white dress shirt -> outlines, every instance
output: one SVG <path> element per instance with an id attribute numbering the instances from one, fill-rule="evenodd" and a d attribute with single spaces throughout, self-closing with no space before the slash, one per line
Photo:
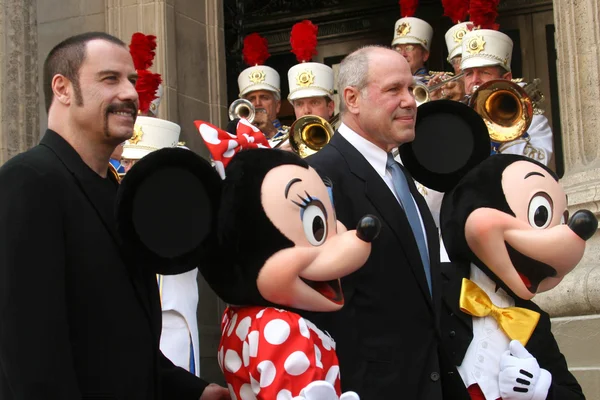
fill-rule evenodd
<path id="1" fill-rule="evenodd" d="M 364 138 L 343 123 L 342 123 L 338 129 L 338 133 L 342 135 L 350 144 L 358 150 L 383 180 L 397 200 L 400 205 L 402 205 L 394 188 L 391 172 L 387 168 L 387 153 L 382 149 L 373 143 Z M 411 196 L 417 210 L 422 231 L 425 238 L 427 238 L 421 213 L 415 199 Z M 429 252 L 427 239 L 425 241 L 428 253 Z"/>
<path id="2" fill-rule="evenodd" d="M 465 354 L 462 364 L 457 369 L 466 387 L 477 383 L 482 391 L 486 399 L 494 400 L 501 397 L 498 380 L 501 356 L 509 347 L 510 340 L 492 316 L 485 317 L 473 317 L 473 339 Z M 493 304 L 502 308 L 515 306 L 514 299 L 501 288 L 496 291 L 496 283 L 475 265 L 471 264 L 470 280 L 477 284 L 490 298 Z"/>

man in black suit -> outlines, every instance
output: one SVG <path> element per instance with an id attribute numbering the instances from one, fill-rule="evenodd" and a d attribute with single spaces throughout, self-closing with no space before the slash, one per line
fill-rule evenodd
<path id="1" fill-rule="evenodd" d="M 387 48 L 371 46 L 356 50 L 342 61 L 338 78 L 342 124 L 328 145 L 306 160 L 318 171 L 332 180 L 334 202 L 338 219 L 351 230 L 363 214 L 375 214 L 382 222 L 381 233 L 373 245 L 371 256 L 363 268 L 341 280 L 346 304 L 340 312 L 309 316 L 315 324 L 327 330 L 337 343 L 337 353 L 340 360 L 342 391 L 354 390 L 365 400 L 400 398 L 415 400 L 436 400 L 449 393 L 448 398 L 458 399 L 466 394 L 458 381 L 456 392 L 447 392 L 457 374 L 453 366 L 446 367 L 445 358 L 440 350 L 439 319 L 441 296 L 438 235 L 431 214 L 407 172 L 391 158 L 391 152 L 401 144 L 412 141 L 415 133 L 416 105 L 412 90 L 414 83 L 408 63 L 399 53 Z M 393 171 L 398 175 L 404 174 L 405 186 L 404 202 Z M 408 215 L 410 206 L 414 217 Z"/>
<path id="2" fill-rule="evenodd" d="M 50 52 L 44 66 L 44 87 L 49 128 L 38 146 L 10 160 L 0 170 L 0 396 L 3 400 L 74 399 L 229 399 L 227 390 L 217 385 L 210 385 L 168 361 L 158 349 L 161 326 L 159 298 L 154 274 L 131 262 L 126 263 L 119 248 L 113 211 L 117 182 L 107 175 L 109 158 L 115 147 L 132 136 L 138 101 L 135 85 L 137 76 L 129 51 L 122 41 L 104 33 L 89 33 L 66 39 Z"/>

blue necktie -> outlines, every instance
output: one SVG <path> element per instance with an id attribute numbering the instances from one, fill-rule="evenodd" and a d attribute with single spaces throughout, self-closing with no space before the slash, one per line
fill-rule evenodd
<path id="1" fill-rule="evenodd" d="M 423 230 L 421 226 L 419 214 L 409 188 L 407 180 L 405 175 L 400 167 L 393 158 L 392 154 L 388 154 L 386 165 L 392 176 L 393 184 L 394 188 L 407 217 L 419 250 L 422 261 L 427 282 L 430 293 L 432 293 L 430 265 L 428 252 L 424 235 Z"/>

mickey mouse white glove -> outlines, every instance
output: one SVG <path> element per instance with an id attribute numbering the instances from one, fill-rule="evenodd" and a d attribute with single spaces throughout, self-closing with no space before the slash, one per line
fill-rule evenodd
<path id="1" fill-rule="evenodd" d="M 518 340 L 512 340 L 509 345 L 509 350 L 505 351 L 500 360 L 499 385 L 501 395 L 504 400 L 545 400 L 547 396 L 552 380 L 551 374 L 546 370 L 540 368 L 537 361 L 525 348 Z"/>
<path id="2" fill-rule="evenodd" d="M 314 381 L 301 390 L 300 395 L 295 397 L 291 400 L 359 400 L 359 396 L 354 392 L 347 392 L 338 397 L 335 389 L 332 384 L 326 381 Z"/>

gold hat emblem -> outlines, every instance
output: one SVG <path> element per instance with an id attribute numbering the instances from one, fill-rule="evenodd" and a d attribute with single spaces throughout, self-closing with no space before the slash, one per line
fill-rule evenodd
<path id="1" fill-rule="evenodd" d="M 265 81 L 266 76 L 263 70 L 255 70 L 250 73 L 249 78 L 249 79 L 252 83 L 257 84 Z"/>
<path id="2" fill-rule="evenodd" d="M 459 44 L 462 43 L 463 37 L 467 34 L 467 30 L 464 26 L 456 31 L 455 32 L 453 36 L 455 42 Z"/>
<path id="3" fill-rule="evenodd" d="M 484 40 L 482 36 L 474 36 L 476 37 L 471 38 L 467 44 L 467 51 L 471 54 L 478 54 L 482 51 L 484 50 L 486 42 Z"/>
<path id="4" fill-rule="evenodd" d="M 129 143 L 132 144 L 136 144 L 141 140 L 144 133 L 141 126 L 137 124 L 134 125 L 134 129 L 133 136 L 129 139 Z"/>
<path id="5" fill-rule="evenodd" d="M 306 87 L 310 86 L 314 83 L 314 79 L 315 77 L 312 71 L 308 70 L 305 70 L 297 75 L 296 80 L 296 84 L 299 86 Z"/>
<path id="6" fill-rule="evenodd" d="M 410 24 L 406 22 L 403 22 L 403 23 L 399 25 L 396 31 L 397 35 L 400 36 L 404 36 L 408 34 L 410 32 L 411 28 Z"/>

